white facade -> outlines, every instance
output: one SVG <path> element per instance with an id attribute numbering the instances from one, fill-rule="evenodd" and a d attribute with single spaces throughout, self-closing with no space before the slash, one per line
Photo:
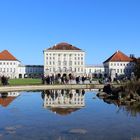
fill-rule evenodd
<path id="1" fill-rule="evenodd" d="M 19 74 L 18 76 L 18 68 L 20 64 L 21 63 L 17 60 L 18 61 L 15 61 L 11 60 L 13 61 L 9 60 L 0 60 L 0 76 L 4 76 L 3 75 L 10 78 L 18 78 Z"/>
<path id="2" fill-rule="evenodd" d="M 104 64 L 105 69 L 105 73 L 110 76 L 113 70 L 116 74 L 116 76 L 124 75 L 127 76 L 131 76 L 132 71 L 133 72 L 135 65 L 135 63 L 133 62 L 108 62 Z"/>
<path id="3" fill-rule="evenodd" d="M 20 61 L 13 56 L 9 51 L 5 50 L 1 52 L 0 53 L 0 77 L 5 76 L 13 79 L 14 78 L 19 78 L 34 77 L 40 77 L 42 76 L 44 72 L 44 68 L 43 65 L 22 65 Z"/>
<path id="4" fill-rule="evenodd" d="M 54 107 L 61 108 L 81 108 L 85 106 L 85 94 L 83 93 L 86 93 L 82 90 L 78 90 L 79 93 L 76 92 L 76 90 L 70 90 L 69 92 L 66 90 L 47 90 L 44 95 L 44 108 L 56 108 Z"/>
<path id="5" fill-rule="evenodd" d="M 102 74 L 103 76 L 104 72 L 104 66 L 86 66 L 85 69 L 86 76 L 93 76 L 95 74 L 100 75 L 98 74 Z"/>
<path id="6" fill-rule="evenodd" d="M 24 78 L 26 74 L 26 67 L 24 65 L 20 65 L 18 68 L 18 78 Z"/>
<path id="7" fill-rule="evenodd" d="M 80 75 L 84 75 L 85 73 L 85 52 L 81 50 L 50 50 L 46 49 L 45 51 L 44 49 L 44 75 L 48 75 L 55 74 L 53 75 L 60 74 L 65 74 Z"/>
<path id="8" fill-rule="evenodd" d="M 37 77 L 41 77 L 43 75 L 44 67 L 40 65 L 20 65 L 22 64 L 18 61 L 0 61 L 0 77 L 4 76 L 3 75 L 12 79 L 17 78 Z"/>
<path id="9" fill-rule="evenodd" d="M 6 92 L 4 93 L 0 93 L 0 97 L 4 96 L 3 95 L 3 94 L 7 97 L 16 97 L 20 95 L 20 93 L 18 92 Z"/>
<path id="10" fill-rule="evenodd" d="M 8 97 L 16 97 L 20 95 L 20 93 L 18 92 L 8 92 L 7 98 Z"/>
<path id="11" fill-rule="evenodd" d="M 104 62 L 105 74 L 108 76 L 112 77 L 125 76 L 130 77 L 133 71 L 134 71 L 135 63 L 133 60 L 133 58 L 131 58 L 126 55 L 120 51 L 116 51 L 113 55 Z"/>

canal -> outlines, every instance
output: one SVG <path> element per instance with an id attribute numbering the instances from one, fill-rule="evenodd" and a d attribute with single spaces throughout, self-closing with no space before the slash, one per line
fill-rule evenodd
<path id="1" fill-rule="evenodd" d="M 104 101 L 96 96 L 96 92 L 93 90 L 86 90 L 80 89 L 74 90 L 48 90 L 32 92 L 6 92 L 0 94 L 0 140 L 63 140 L 140 140 L 140 105 L 126 106 L 121 106 L 117 103 L 112 103 Z"/>

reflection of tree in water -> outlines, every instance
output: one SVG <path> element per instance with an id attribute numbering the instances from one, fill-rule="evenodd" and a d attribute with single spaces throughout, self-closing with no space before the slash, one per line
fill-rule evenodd
<path id="1" fill-rule="evenodd" d="M 140 115 L 140 102 L 134 102 L 130 103 L 127 103 L 124 107 L 123 105 L 123 110 L 127 112 L 128 115 L 135 116 Z"/>
<path id="2" fill-rule="evenodd" d="M 133 102 L 125 101 L 127 102 L 122 102 L 118 100 L 103 99 L 103 101 L 107 103 L 108 104 L 113 104 L 118 107 L 118 112 L 117 110 L 118 114 L 120 110 L 121 112 L 121 110 L 125 112 L 126 112 L 127 115 L 133 116 L 137 117 L 135 116 L 140 115 L 140 102 L 137 101 Z"/>

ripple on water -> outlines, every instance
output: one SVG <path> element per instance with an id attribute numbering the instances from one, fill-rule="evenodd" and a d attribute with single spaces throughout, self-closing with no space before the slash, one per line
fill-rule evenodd
<path id="1" fill-rule="evenodd" d="M 68 133 L 73 134 L 86 134 L 87 132 L 87 130 L 86 129 L 78 128 L 74 128 L 76 129 L 72 129 L 68 131 Z"/>

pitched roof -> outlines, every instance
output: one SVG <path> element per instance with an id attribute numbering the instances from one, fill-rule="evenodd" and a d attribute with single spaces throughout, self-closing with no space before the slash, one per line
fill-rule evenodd
<path id="1" fill-rule="evenodd" d="M 2 107 L 6 107 L 17 97 L 8 97 L 4 98 L 0 97 L 0 105 L 4 106 Z"/>
<path id="2" fill-rule="evenodd" d="M 5 50 L 1 52 L 0 53 L 0 60 L 7 60 L 18 61 L 9 51 Z"/>
<path id="3" fill-rule="evenodd" d="M 73 112 L 80 110 L 82 108 L 50 108 L 51 111 L 63 116 L 71 114 Z"/>
<path id="4" fill-rule="evenodd" d="M 57 44 L 52 47 L 51 47 L 46 50 L 82 50 L 70 44 L 63 42 L 58 44 Z"/>
<path id="5" fill-rule="evenodd" d="M 105 61 L 102 63 L 111 62 L 130 62 L 134 60 L 132 59 L 120 51 L 118 51 L 116 52 L 110 57 Z"/>

